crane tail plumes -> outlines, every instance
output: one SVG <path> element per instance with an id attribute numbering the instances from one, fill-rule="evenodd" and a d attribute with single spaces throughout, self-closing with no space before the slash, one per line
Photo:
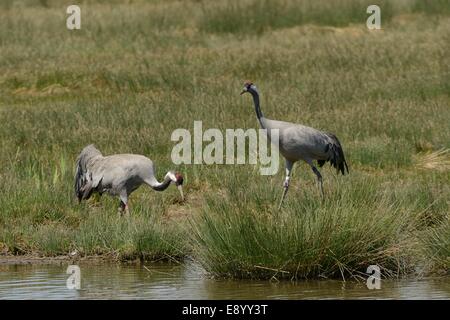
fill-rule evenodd
<path id="1" fill-rule="evenodd" d="M 97 156 L 103 156 L 98 149 L 96 149 L 94 145 L 90 145 L 85 147 L 79 155 L 76 162 L 76 166 L 75 181 L 74 186 L 75 194 L 79 201 L 86 199 L 90 197 L 94 188 L 92 178 L 92 174 L 89 169 L 91 160 Z"/>
<path id="2" fill-rule="evenodd" d="M 337 172 L 341 172 L 345 176 L 345 172 L 349 173 L 348 166 L 345 158 L 343 149 L 339 140 L 334 134 L 330 133 L 325 133 L 331 141 L 328 146 L 327 149 L 329 156 L 328 160 L 333 167 L 336 168 Z M 318 161 L 319 166 L 323 166 L 326 160 Z"/>

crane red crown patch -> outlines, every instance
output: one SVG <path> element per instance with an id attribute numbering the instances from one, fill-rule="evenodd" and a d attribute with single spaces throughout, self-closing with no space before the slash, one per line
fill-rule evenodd
<path id="1" fill-rule="evenodd" d="M 180 173 L 176 173 L 175 176 L 178 183 L 178 184 L 182 185 L 180 184 L 183 184 L 183 177 Z"/>

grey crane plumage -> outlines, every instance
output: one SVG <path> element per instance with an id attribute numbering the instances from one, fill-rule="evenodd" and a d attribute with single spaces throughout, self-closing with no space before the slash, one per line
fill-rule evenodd
<path id="1" fill-rule="evenodd" d="M 163 182 L 158 182 L 155 176 L 155 169 L 152 160 L 142 155 L 130 154 L 120 154 L 105 156 L 93 145 L 87 145 L 77 157 L 74 189 L 77 197 L 80 202 L 85 199 L 89 199 L 94 191 L 100 194 L 107 193 L 120 198 L 120 205 L 119 210 L 128 214 L 128 199 L 129 195 L 143 184 L 147 184 L 153 189 L 157 191 L 164 191 L 172 182 L 177 186 L 181 194 L 182 199 L 184 200 L 182 189 L 183 179 L 181 174 L 170 171 L 165 175 Z"/>
<path id="2" fill-rule="evenodd" d="M 317 177 L 323 198 L 323 193 L 322 176 L 313 161 L 317 161 L 319 167 L 323 166 L 328 161 L 336 170 L 344 175 L 348 168 L 341 143 L 335 135 L 331 133 L 322 131 L 306 126 L 288 122 L 273 120 L 265 118 L 261 111 L 258 91 L 255 85 L 250 82 L 245 82 L 243 90 L 240 94 L 247 93 L 252 94 L 256 114 L 261 127 L 268 130 L 279 129 L 279 150 L 285 159 L 286 163 L 286 176 L 283 186 L 284 188 L 279 207 L 281 207 L 289 187 L 289 181 L 293 166 L 296 161 L 303 160 L 309 165 L 314 173 Z"/>

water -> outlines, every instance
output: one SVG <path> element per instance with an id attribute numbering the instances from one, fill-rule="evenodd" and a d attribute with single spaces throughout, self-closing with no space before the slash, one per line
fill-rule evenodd
<path id="1" fill-rule="evenodd" d="M 70 276 L 66 274 L 67 265 L 0 265 L 0 299 L 374 299 L 450 299 L 450 277 L 431 278 L 419 280 L 382 280 L 380 290 L 368 290 L 364 282 L 330 280 L 293 282 L 215 280 L 208 278 L 200 268 L 192 264 L 185 266 L 161 264 L 132 265 L 106 264 L 93 265 L 89 264 L 81 264 L 81 290 L 68 290 L 66 284 L 66 279 Z"/>

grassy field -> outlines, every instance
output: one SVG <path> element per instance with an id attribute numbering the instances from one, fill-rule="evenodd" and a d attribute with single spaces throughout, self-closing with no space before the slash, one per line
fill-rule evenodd
<path id="1" fill-rule="evenodd" d="M 371 1 L 354 0 L 206 1 L 81 1 L 81 30 L 66 30 L 66 7 L 56 0 L 8 1 L 0 2 L 0 254 L 55 256 L 78 250 L 83 256 L 104 255 L 119 259 L 181 259 L 188 256 L 202 264 L 207 271 L 218 277 L 293 278 L 358 276 L 370 264 L 380 264 L 386 277 L 417 272 L 450 272 L 450 45 L 450 1 L 416 0 L 381 1 L 382 30 L 370 31 L 366 28 L 367 8 Z M 179 127 L 192 131 L 194 119 L 203 121 L 203 128 L 254 128 L 258 126 L 250 97 L 238 95 L 246 78 L 255 81 L 261 94 L 263 112 L 270 118 L 295 122 L 334 132 L 342 142 L 350 168 L 350 176 L 337 176 L 328 165 L 322 169 L 326 199 L 322 203 L 313 173 L 304 163 L 296 165 L 284 210 L 276 210 L 282 189 L 283 167 L 274 177 L 260 176 L 255 165 L 172 165 L 170 154 L 175 143 L 170 141 L 171 132 Z M 83 147 L 93 142 L 104 154 L 135 153 L 147 155 L 156 163 L 159 180 L 169 168 L 184 173 L 187 202 L 180 206 L 175 187 L 161 194 L 144 187 L 132 194 L 130 202 L 131 216 L 128 220 L 117 217 L 118 200 L 107 197 L 95 198 L 79 206 L 73 194 L 74 161 Z"/>

